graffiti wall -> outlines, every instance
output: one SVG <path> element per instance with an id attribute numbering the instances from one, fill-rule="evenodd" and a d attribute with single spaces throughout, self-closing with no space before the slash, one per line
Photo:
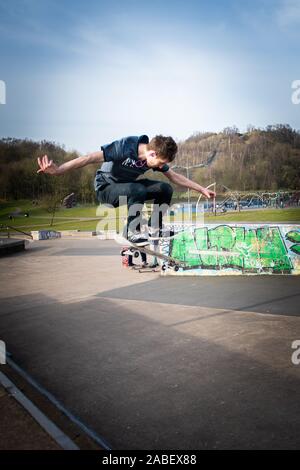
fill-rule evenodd
<path id="1" fill-rule="evenodd" d="M 176 272 L 169 270 L 164 272 L 168 274 L 192 275 L 257 274 L 300 274 L 300 225 L 269 225 L 229 224 L 223 225 L 184 226 L 175 226 L 177 234 L 174 238 L 166 242 L 161 248 L 162 252 L 185 263 L 185 267 Z"/>
<path id="2" fill-rule="evenodd" d="M 55 238 L 59 238 L 61 237 L 61 233 L 53 230 L 42 230 L 38 231 L 31 231 L 31 233 L 33 240 L 43 240 Z"/>

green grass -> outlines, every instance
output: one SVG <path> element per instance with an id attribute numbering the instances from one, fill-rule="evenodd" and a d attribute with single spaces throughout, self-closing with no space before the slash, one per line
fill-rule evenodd
<path id="1" fill-rule="evenodd" d="M 0 224 L 18 227 L 25 231 L 46 229 L 61 230 L 96 230 L 98 222 L 102 219 L 96 215 L 98 204 L 83 205 L 70 209 L 61 209 L 57 210 L 52 227 L 50 224 L 52 216 L 45 207 L 39 206 L 38 207 L 32 206 L 31 201 L 25 200 L 19 200 L 0 204 Z M 300 208 L 291 208 L 287 209 L 271 209 L 231 212 L 226 214 L 206 215 L 204 221 L 209 223 L 238 222 L 248 222 L 252 223 L 269 222 L 274 223 L 278 222 L 293 223 L 300 223 Z M 9 220 L 8 215 L 18 208 L 23 212 L 29 211 L 30 216 L 28 218 L 23 216 L 15 217 L 14 220 Z M 102 207 L 102 214 L 106 213 L 108 217 L 114 218 L 114 210 Z M 76 220 L 75 217 L 86 217 L 94 218 L 97 220 Z M 110 222 L 109 229 L 114 230 L 116 226 L 115 219 Z"/>
<path id="2" fill-rule="evenodd" d="M 243 210 L 240 212 L 232 212 L 225 214 L 217 214 L 217 216 L 211 215 L 205 215 L 205 221 L 210 222 L 250 222 L 254 223 L 259 222 L 292 222 L 300 223 L 300 208 L 288 208 L 286 209 L 274 209 L 252 210 Z"/>
<path id="3" fill-rule="evenodd" d="M 49 217 L 50 215 L 45 205 L 44 206 L 42 202 L 39 206 L 32 206 L 31 201 L 25 200 L 20 200 L 11 202 L 4 203 L 0 203 L 0 221 L 4 216 L 8 217 L 9 214 L 19 209 L 24 212 L 30 211 L 29 212 L 31 216 L 45 216 Z M 56 217 L 66 217 L 70 218 L 77 217 L 96 217 L 97 203 L 94 204 L 82 205 L 75 207 L 71 209 L 61 208 L 57 208 L 56 213 Z"/>
<path id="4" fill-rule="evenodd" d="M 115 212 L 119 215 L 119 209 L 115 210 L 101 206 L 101 211 L 97 214 L 98 204 L 83 205 L 70 209 L 60 208 L 56 211 L 53 223 L 51 226 L 52 214 L 47 211 L 46 207 L 38 206 L 32 206 L 31 201 L 23 200 L 16 201 L 0 204 L 0 224 L 12 226 L 27 232 L 34 230 L 50 229 L 57 230 L 87 230 L 92 231 L 96 230 L 98 222 L 102 219 L 104 215 L 112 219 L 108 228 L 111 230 L 116 230 Z M 9 215 L 18 209 L 23 212 L 29 212 L 29 217 L 24 217 L 24 215 L 14 216 L 13 220 L 9 220 Z M 79 217 L 96 219 L 94 220 L 75 220 Z"/>

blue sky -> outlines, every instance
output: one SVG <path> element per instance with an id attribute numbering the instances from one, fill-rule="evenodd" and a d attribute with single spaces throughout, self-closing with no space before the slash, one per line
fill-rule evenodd
<path id="1" fill-rule="evenodd" d="M 225 126 L 236 125 L 244 132 L 248 124 L 264 127 L 268 124 L 288 123 L 296 129 L 300 128 L 300 106 L 291 102 L 291 83 L 300 78 L 300 0 L 256 0 L 248 1 L 154 0 L 148 1 L 120 0 L 0 0 L 0 79 L 6 83 L 6 105 L 0 104 L 0 137 L 14 137 L 52 140 L 83 153 L 99 149 L 100 145 L 124 136 L 146 133 L 150 137 L 158 133 L 172 136 L 179 141 L 198 131 L 221 131 Z"/>

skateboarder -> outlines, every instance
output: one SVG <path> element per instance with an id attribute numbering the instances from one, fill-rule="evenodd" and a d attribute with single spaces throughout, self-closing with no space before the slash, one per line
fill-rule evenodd
<path id="1" fill-rule="evenodd" d="M 161 172 L 172 182 L 183 187 L 197 191 L 208 198 L 215 196 L 215 192 L 207 189 L 187 178 L 174 172 L 168 164 L 174 160 L 178 149 L 172 137 L 157 135 L 150 140 L 146 134 L 139 136 L 128 136 L 101 146 L 101 150 L 73 159 L 58 166 L 51 160 L 46 155 L 38 159 L 39 169 L 37 173 L 42 172 L 54 175 L 60 175 L 70 170 L 83 167 L 88 164 L 103 162 L 101 167 L 97 170 L 94 182 L 97 200 L 103 203 L 118 207 L 120 203 L 120 197 L 127 196 L 127 204 L 129 211 L 125 235 L 129 241 L 141 246 L 149 243 L 149 239 L 141 233 L 140 225 L 137 221 L 140 215 L 136 210 L 132 214 L 130 208 L 138 208 L 141 213 L 144 202 L 151 200 L 154 202 L 154 210 L 148 222 L 149 230 L 149 237 L 163 236 L 162 219 L 163 214 L 171 202 L 173 190 L 171 185 L 167 182 L 148 179 L 136 179 L 150 169 Z"/>

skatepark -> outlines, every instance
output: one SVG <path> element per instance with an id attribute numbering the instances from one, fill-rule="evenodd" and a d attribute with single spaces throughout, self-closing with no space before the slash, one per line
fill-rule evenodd
<path id="1" fill-rule="evenodd" d="M 67 410 L 89 429 L 110 449 L 294 449 L 299 448 L 300 410 L 299 400 L 300 366 L 292 362 L 293 342 L 300 339 L 299 297 L 300 293 L 299 277 L 290 275 L 244 276 L 161 276 L 159 272 L 142 273 L 122 267 L 119 246 L 112 240 L 100 240 L 96 237 L 68 237 L 48 240 L 35 240 L 27 243 L 25 250 L 1 258 L 1 297 L 0 322 L 1 338 L 5 340 L 10 362 L 1 368 L 11 379 L 16 372 L 12 365 L 16 366 L 35 381 Z M 45 406 L 43 412 L 55 421 L 55 413 Z"/>

